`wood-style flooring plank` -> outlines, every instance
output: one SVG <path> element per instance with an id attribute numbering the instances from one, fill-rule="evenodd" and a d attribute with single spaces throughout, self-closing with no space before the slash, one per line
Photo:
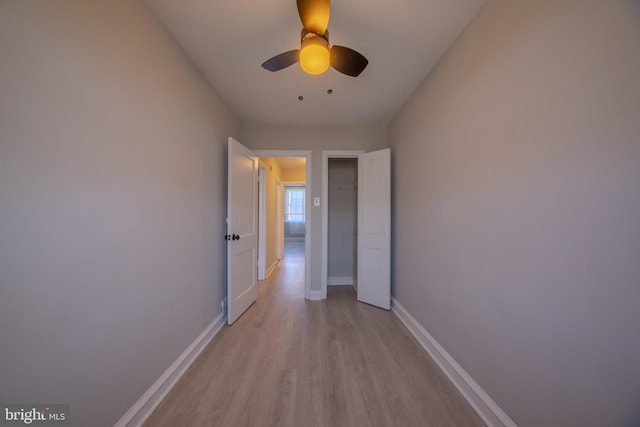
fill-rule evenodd
<path id="1" fill-rule="evenodd" d="M 304 300 L 304 256 L 301 244 L 287 245 L 285 261 L 260 285 L 258 299 L 231 327 L 225 326 L 200 355 L 145 423 L 145 427 L 208 426 L 410 426 L 484 426 L 482 421 L 394 314 L 356 301 L 355 291 L 349 286 L 329 286 L 327 301 L 308 301 Z"/>

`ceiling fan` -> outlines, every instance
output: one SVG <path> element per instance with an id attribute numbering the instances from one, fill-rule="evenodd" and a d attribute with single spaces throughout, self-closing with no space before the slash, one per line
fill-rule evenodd
<path id="1" fill-rule="evenodd" d="M 291 50 L 275 56 L 264 62 L 261 67 L 273 72 L 281 70 L 299 62 L 302 69 L 307 73 L 316 75 L 326 72 L 330 66 L 342 73 L 356 78 L 368 66 L 368 60 L 360 53 L 347 47 L 335 45 L 329 47 L 329 37 L 327 29 L 330 15 L 330 0 L 297 0 L 297 7 L 303 26 L 301 34 L 301 45 L 300 49 Z"/>

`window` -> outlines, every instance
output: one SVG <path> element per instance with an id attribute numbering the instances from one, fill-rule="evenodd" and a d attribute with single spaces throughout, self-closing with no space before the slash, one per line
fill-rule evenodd
<path id="1" fill-rule="evenodd" d="M 285 206 L 285 214 L 284 218 L 285 222 L 305 222 L 305 187 L 291 187 L 287 186 L 285 189 L 285 198 L 284 202 Z"/>

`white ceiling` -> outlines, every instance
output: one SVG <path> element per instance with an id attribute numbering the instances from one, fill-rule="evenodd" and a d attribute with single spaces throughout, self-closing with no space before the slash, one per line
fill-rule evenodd
<path id="1" fill-rule="evenodd" d="M 274 73 L 264 70 L 260 63 L 279 53 L 298 48 L 301 28 L 295 0 L 148 0 L 149 4 L 198 68 L 243 123 L 307 125 L 346 125 L 387 123 L 415 90 L 437 61 L 482 6 L 486 0 L 335 0 L 331 3 L 331 18 L 328 29 L 331 43 L 349 47 L 362 53 L 370 61 L 366 70 L 357 78 L 345 76 L 333 70 L 321 76 L 308 76 L 296 65 Z M 333 95 L 326 94 L 329 88 L 333 89 Z M 298 100 L 299 95 L 305 96 L 303 101 Z"/>

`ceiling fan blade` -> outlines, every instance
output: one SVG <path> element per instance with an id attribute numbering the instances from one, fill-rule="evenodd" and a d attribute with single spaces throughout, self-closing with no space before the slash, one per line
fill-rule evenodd
<path id="1" fill-rule="evenodd" d="M 335 45 L 331 47 L 331 66 L 338 71 L 349 76 L 356 77 L 367 67 L 368 61 L 362 54 L 352 49 L 342 46 Z"/>
<path id="2" fill-rule="evenodd" d="M 294 64 L 299 61 L 299 50 L 296 49 L 282 53 L 271 58 L 263 63 L 262 66 L 264 69 L 274 72 L 286 68 Z"/>
<path id="3" fill-rule="evenodd" d="M 297 0 L 297 6 L 300 18 L 302 22 L 303 26 L 306 31 L 310 31 L 320 35 L 323 35 L 328 27 L 330 15 L 330 0 Z"/>

